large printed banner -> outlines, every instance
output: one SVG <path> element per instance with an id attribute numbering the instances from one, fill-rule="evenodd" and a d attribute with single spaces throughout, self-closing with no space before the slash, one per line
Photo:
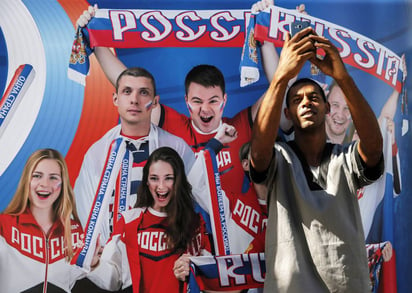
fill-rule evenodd
<path id="1" fill-rule="evenodd" d="M 244 53 L 242 60 L 246 60 L 251 49 L 250 42 L 251 37 L 260 42 L 266 41 L 270 41 L 281 46 L 285 38 L 285 34 L 290 32 L 290 25 L 295 20 L 309 22 L 314 28 L 317 34 L 325 37 L 331 40 L 340 50 L 340 54 L 344 62 L 348 64 L 375 76 L 384 81 L 399 92 L 402 90 L 402 84 L 404 79 L 404 75 L 401 64 L 402 60 L 398 55 L 378 42 L 349 29 L 327 21 L 291 10 L 273 6 L 263 12 L 253 16 L 248 29 Z M 322 55 L 322 51 L 317 53 Z M 243 77 L 248 80 L 248 77 Z"/>
<path id="2" fill-rule="evenodd" d="M 305 2 L 307 14 L 299 13 L 293 9 L 301 2 L 276 1 L 276 5 L 256 15 L 249 12 L 254 1 L 153 0 L 147 1 L 99 0 L 95 1 L 73 0 L 0 0 L 0 88 L 1 92 L 0 159 L 0 211 L 5 208 L 13 195 L 26 159 L 36 149 L 46 147 L 55 148 L 65 155 L 73 185 L 77 176 L 84 154 L 90 145 L 118 122 L 118 116 L 111 102 L 112 87 L 103 74 L 93 54 L 89 55 L 90 67 L 84 72 L 83 85 L 67 78 L 68 62 L 76 30 L 75 21 L 88 5 L 98 3 L 100 10 L 88 27 L 91 46 L 114 46 L 116 55 L 127 66 L 143 66 L 154 74 L 162 102 L 182 112 L 187 112 L 184 100 L 184 76 L 192 66 L 203 63 L 217 65 L 225 75 L 228 100 L 224 115 L 230 117 L 240 110 L 254 103 L 267 87 L 268 83 L 264 76 L 259 53 L 259 42 L 268 41 L 274 42 L 279 54 L 290 23 L 294 20 L 309 21 L 318 34 L 328 37 L 337 45 L 352 75 L 378 117 L 385 138 L 386 174 L 379 184 L 358 193 L 362 213 L 369 215 L 363 226 L 368 231 L 367 240 L 373 243 L 390 240 L 397 251 L 398 292 L 408 292 L 411 275 L 408 262 L 412 257 L 411 209 L 412 205 L 411 157 L 410 152 L 412 140 L 410 128 L 409 105 L 410 78 L 406 74 L 412 58 L 412 2 L 403 0 L 361 1 L 323 1 L 309 0 Z M 337 125 L 342 124 L 342 120 L 335 117 L 333 121 Z M 324 79 L 328 89 L 332 81 Z"/>
<path id="3" fill-rule="evenodd" d="M 87 37 L 91 48 L 98 46 L 118 48 L 177 47 L 235 47 L 244 46 L 241 68 L 254 63 L 257 71 L 259 69 L 258 64 L 254 54 L 249 54 L 256 46 L 252 39 L 262 42 L 270 41 L 281 47 L 292 22 L 298 20 L 310 22 L 317 33 L 334 41 L 341 50 L 340 54 L 344 62 L 376 76 L 400 92 L 402 88 L 403 78 L 402 59 L 391 50 L 371 39 L 351 30 L 327 21 L 291 10 L 273 6 L 264 11 L 252 16 L 245 39 L 244 27 L 250 13 L 244 10 L 230 10 L 226 11 L 206 10 L 179 11 L 173 10 L 117 10 L 101 9 L 96 12 L 96 16 L 91 20 L 84 32 L 85 37 Z M 249 76 L 241 76 L 241 79 L 251 80 Z"/>

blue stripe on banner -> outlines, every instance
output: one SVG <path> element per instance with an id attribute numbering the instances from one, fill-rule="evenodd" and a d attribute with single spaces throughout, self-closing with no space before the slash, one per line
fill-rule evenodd
<path id="1" fill-rule="evenodd" d="M 119 139 L 114 140 L 109 151 L 109 157 L 106 163 L 106 166 L 102 174 L 102 177 L 97 191 L 95 200 L 87 226 L 83 247 L 79 254 L 76 265 L 83 267 L 84 262 L 90 248 L 92 240 L 96 230 L 96 223 L 98 219 L 101 207 L 108 187 L 108 183 L 112 174 L 113 168 L 115 163 L 119 148 L 123 140 L 122 138 L 117 138 Z"/>
<path id="2" fill-rule="evenodd" d="M 200 293 L 200 289 L 196 279 L 196 267 L 192 262 L 190 265 L 190 271 L 189 275 L 188 288 L 187 293 Z"/>
<path id="3" fill-rule="evenodd" d="M 0 92 L 4 92 L 5 90 L 7 79 L 8 65 L 9 67 L 8 60 L 8 51 L 4 36 L 4 34 L 0 26 Z"/>
<path id="4" fill-rule="evenodd" d="M 98 5 L 100 9 L 158 9 L 164 9 L 166 8 L 178 10 L 209 9 L 213 6 L 213 9 L 221 9 L 225 10 L 230 9 L 243 9 L 251 7 L 249 2 L 245 3 L 245 1 L 233 0 L 218 1 L 214 0 L 210 1 L 199 0 L 189 1 L 173 1 L 167 0 L 145 1 L 114 0 L 88 0 L 89 4 L 93 5 L 98 2 Z"/>
<path id="5" fill-rule="evenodd" d="M 123 159 L 122 162 L 121 173 L 120 188 L 119 196 L 120 194 L 118 211 L 118 215 L 117 221 L 120 217 L 122 212 L 126 210 L 126 204 L 128 185 L 129 180 L 128 179 L 129 175 L 130 157 L 130 152 L 126 151 Z"/>

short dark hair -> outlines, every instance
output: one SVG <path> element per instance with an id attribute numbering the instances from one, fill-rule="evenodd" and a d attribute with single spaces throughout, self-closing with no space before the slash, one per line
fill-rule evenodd
<path id="1" fill-rule="evenodd" d="M 151 81 L 153 88 L 154 92 L 154 96 L 156 96 L 156 87 L 155 80 L 152 74 L 147 70 L 143 68 L 139 67 L 131 67 L 133 68 L 128 68 L 121 72 L 116 81 L 116 85 L 115 86 L 116 90 L 116 94 L 118 92 L 119 84 L 120 79 L 124 76 L 143 77 L 149 78 Z"/>
<path id="2" fill-rule="evenodd" d="M 286 104 L 287 108 L 289 108 L 290 102 L 289 103 L 290 93 L 292 89 L 292 88 L 305 84 L 312 84 L 316 86 L 314 87 L 317 87 L 324 101 L 326 102 L 326 98 L 325 93 L 323 89 L 318 82 L 312 79 L 308 78 L 302 78 L 297 80 L 289 87 L 289 88 L 286 94 Z"/>
<path id="3" fill-rule="evenodd" d="M 249 155 L 249 153 L 251 145 L 250 141 L 249 141 L 245 143 L 241 146 L 241 147 L 239 151 L 239 157 L 241 161 L 245 159 L 248 159 Z"/>
<path id="4" fill-rule="evenodd" d="M 212 65 L 202 64 L 194 67 L 190 70 L 186 76 L 185 81 L 185 91 L 187 96 L 188 92 L 189 85 L 193 82 L 199 84 L 205 87 L 212 87 L 217 86 L 221 88 L 223 94 L 225 94 L 225 82 L 224 77 L 221 71 L 216 67 Z"/>

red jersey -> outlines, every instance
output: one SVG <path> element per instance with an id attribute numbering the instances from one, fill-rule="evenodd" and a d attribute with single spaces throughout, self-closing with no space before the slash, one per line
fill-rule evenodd
<path id="1" fill-rule="evenodd" d="M 248 190 L 244 193 L 238 194 L 231 193 L 227 194 L 229 202 L 231 214 L 228 224 L 228 232 L 229 234 L 231 253 L 243 253 L 247 250 L 249 245 L 255 238 L 260 237 L 260 234 L 264 234 L 267 218 L 267 209 L 264 201 L 261 202 L 258 198 L 255 189 L 251 183 Z M 260 251 L 253 251 L 256 252 L 263 252 L 264 250 Z"/>
<path id="2" fill-rule="evenodd" d="M 238 194 L 242 193 L 242 184 L 244 176 L 244 172 L 239 157 L 239 151 L 242 145 L 250 140 L 253 121 L 251 114 L 251 108 L 250 107 L 241 111 L 232 118 L 222 118 L 223 122 L 228 124 L 234 126 L 238 133 L 237 139 L 230 143 L 224 145 L 223 149 L 217 154 L 216 158 L 222 185 L 223 190 L 232 192 Z M 213 138 L 216 133 L 206 134 L 199 133 L 193 126 L 192 119 L 163 104 L 159 127 L 185 140 L 195 153 L 203 149 L 209 140 Z"/>
<path id="3" fill-rule="evenodd" d="M 156 211 L 151 208 L 144 209 L 140 208 L 136 208 L 124 212 L 122 217 L 116 225 L 113 235 L 105 247 L 103 253 L 100 264 L 93 273 L 92 280 L 102 288 L 110 290 L 118 290 L 120 286 L 124 289 L 133 286 L 133 292 L 179 292 L 179 282 L 176 278 L 173 271 L 174 262 L 180 257 L 180 253 L 168 248 L 166 244 L 167 214 Z M 206 233 L 205 224 L 201 217 L 199 230 L 192 242 L 187 249 L 187 252 L 194 256 L 205 255 L 210 255 L 211 248 L 208 235 Z"/>
<path id="4" fill-rule="evenodd" d="M 85 276 L 85 272 L 76 266 L 70 264 L 65 258 L 64 228 L 62 224 L 59 220 L 54 223 L 48 235 L 46 236 L 44 232 L 28 208 L 23 214 L 15 216 L 16 215 L 0 214 L 0 292 L 43 292 L 43 290 L 49 292 L 69 292 L 77 280 Z M 79 222 L 72 220 L 71 222 L 72 242 L 75 246 L 80 240 L 80 236 L 83 232 Z"/>
<path id="5" fill-rule="evenodd" d="M 142 218 L 137 230 L 137 239 L 139 247 L 140 263 L 142 268 L 140 286 L 140 292 L 179 292 L 179 283 L 174 275 L 173 270 L 174 263 L 181 256 L 174 251 L 168 248 L 166 243 L 167 215 L 156 211 L 152 209 L 148 209 L 142 214 Z M 205 233 L 200 233 L 195 239 L 190 247 L 188 247 L 188 251 L 191 255 L 196 256 L 200 255 L 202 248 L 210 252 L 210 245 L 207 237 L 205 237 Z"/>

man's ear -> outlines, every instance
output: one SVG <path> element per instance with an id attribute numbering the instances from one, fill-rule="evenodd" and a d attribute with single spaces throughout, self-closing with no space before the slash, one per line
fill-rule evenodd
<path id="1" fill-rule="evenodd" d="M 326 102 L 325 108 L 326 106 L 326 110 L 325 114 L 329 114 L 330 112 L 330 103 L 328 102 Z"/>
<path id="2" fill-rule="evenodd" d="M 192 114 L 192 112 L 191 108 L 189 104 L 187 95 L 185 95 L 185 102 L 188 110 L 190 114 L 191 112 Z"/>
<path id="3" fill-rule="evenodd" d="M 241 161 L 242 167 L 244 171 L 248 171 L 250 170 L 249 165 L 249 160 L 247 159 L 242 159 Z"/>
<path id="4" fill-rule="evenodd" d="M 155 107 L 159 104 L 160 96 L 158 95 L 156 95 L 153 100 L 153 105 L 152 103 L 153 107 Z"/>
<path id="5" fill-rule="evenodd" d="M 221 107 L 221 108 L 222 113 L 224 109 L 227 101 L 227 95 L 226 92 L 223 96 L 223 103 Z"/>
<path id="6" fill-rule="evenodd" d="M 117 93 L 113 93 L 112 97 L 113 103 L 115 106 L 118 106 L 118 98 Z"/>
<path id="7" fill-rule="evenodd" d="M 286 106 L 284 109 L 284 114 L 287 120 L 291 120 L 289 113 L 289 110 Z"/>

